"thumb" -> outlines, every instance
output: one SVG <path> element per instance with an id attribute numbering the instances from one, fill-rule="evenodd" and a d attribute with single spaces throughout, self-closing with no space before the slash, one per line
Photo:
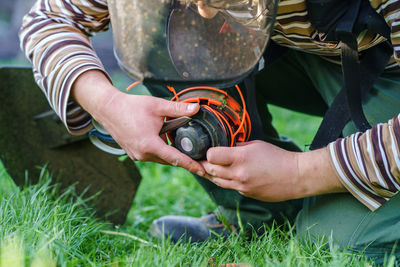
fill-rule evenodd
<path id="1" fill-rule="evenodd" d="M 196 103 L 191 103 L 175 102 L 166 100 L 162 100 L 162 103 L 159 103 L 156 108 L 157 115 L 161 116 L 176 117 L 187 116 L 191 116 L 195 114 L 199 111 L 200 106 Z"/>
<path id="2" fill-rule="evenodd" d="M 237 147 L 244 146 L 245 146 L 258 143 L 259 143 L 264 141 L 258 140 L 250 140 L 252 141 L 242 142 L 237 142 L 236 145 Z"/>

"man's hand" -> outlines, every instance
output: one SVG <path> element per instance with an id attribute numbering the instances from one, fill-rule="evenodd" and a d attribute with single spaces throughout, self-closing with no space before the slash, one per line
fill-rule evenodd
<path id="1" fill-rule="evenodd" d="M 165 116 L 171 117 L 190 116 L 195 114 L 199 109 L 198 104 L 190 104 L 174 102 L 150 96 L 128 95 L 114 88 L 102 72 L 98 71 L 91 71 L 83 73 L 74 84 L 73 91 L 73 95 L 80 105 L 93 116 L 93 118 L 105 127 L 109 133 L 133 160 L 146 161 L 150 161 L 182 167 L 192 172 L 204 175 L 204 169 L 200 164 L 171 146 L 167 145 L 164 138 L 159 136 L 159 133 L 164 121 Z"/>
<path id="2" fill-rule="evenodd" d="M 299 153 L 286 151 L 268 143 L 261 141 L 252 141 L 233 148 L 227 147 L 218 147 L 209 149 L 207 153 L 207 161 L 201 162 L 209 176 L 206 176 L 214 183 L 224 188 L 236 190 L 245 195 L 262 201 L 271 202 L 275 202 L 321 194 L 345 191 L 330 163 L 328 152 L 323 149 L 310 152 Z"/>

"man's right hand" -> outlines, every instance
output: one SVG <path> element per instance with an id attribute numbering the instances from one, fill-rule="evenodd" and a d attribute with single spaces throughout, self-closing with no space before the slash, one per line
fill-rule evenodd
<path id="1" fill-rule="evenodd" d="M 101 71 L 94 70 L 83 73 L 75 82 L 72 89 L 72 93 L 76 101 L 87 111 L 102 125 L 133 160 L 148 161 L 182 167 L 192 172 L 203 176 L 205 172 L 200 164 L 166 143 L 165 139 L 159 135 L 166 116 L 172 118 L 184 116 L 191 116 L 197 113 L 199 109 L 199 104 L 193 104 L 174 102 L 151 96 L 129 95 L 122 92 L 112 86 L 110 82 Z"/>

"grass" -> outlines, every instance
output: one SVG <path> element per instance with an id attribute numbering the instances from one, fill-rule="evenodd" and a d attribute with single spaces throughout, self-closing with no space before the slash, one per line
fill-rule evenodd
<path id="1" fill-rule="evenodd" d="M 195 194 L 198 185 L 190 182 L 190 178 L 175 169 L 157 165 L 143 164 L 142 168 L 145 178 L 127 223 L 119 228 L 114 228 L 105 222 L 94 218 L 92 209 L 87 207 L 83 198 L 76 195 L 72 187 L 60 195 L 56 186 L 50 184 L 50 175 L 44 169 L 39 184 L 28 186 L 19 191 L 3 195 L 0 207 L 0 238 L 2 242 L 0 258 L 0 266 L 151 266 L 185 266 L 186 262 L 193 266 L 207 266 L 208 261 L 219 263 L 239 262 L 255 266 L 269 265 L 274 266 L 365 266 L 367 261 L 358 255 L 350 255 L 335 248 L 326 249 L 323 242 L 300 241 L 294 235 L 293 230 L 289 225 L 286 230 L 274 227 L 268 230 L 266 234 L 249 242 L 239 235 L 232 236 L 226 240 L 216 240 L 201 245 L 171 244 L 168 240 L 160 241 L 152 239 L 147 233 L 148 222 L 160 215 L 171 213 L 195 215 L 203 214 L 209 208 L 213 208 L 211 201 L 199 193 Z M 184 188 L 191 189 L 190 193 L 184 192 Z M 115 233 L 127 233 L 128 235 L 120 236 Z M 171 182 L 166 178 L 176 176 Z M 177 183 L 178 179 L 183 179 L 183 183 Z M 183 188 L 176 191 L 177 186 Z M 153 192 L 149 194 L 150 187 Z"/>
<path id="2" fill-rule="evenodd" d="M 172 244 L 167 240 L 161 241 L 150 238 L 148 228 L 153 219 L 169 214 L 200 216 L 215 208 L 214 204 L 186 170 L 150 163 L 137 163 L 144 178 L 125 224 L 115 228 L 106 222 L 95 218 L 93 210 L 86 203 L 87 197 L 77 195 L 72 187 L 61 194 L 56 185 L 51 185 L 51 175 L 43 169 L 39 184 L 30 185 L 20 189 L 15 186 L 2 167 L 0 167 L 0 192 L 1 196 L 0 209 L 0 267 L 9 266 L 196 266 L 218 266 L 218 264 L 233 262 L 254 266 L 368 266 L 368 261 L 360 255 L 356 255 L 341 251 L 334 246 L 327 248 L 325 241 L 299 240 L 295 235 L 293 226 L 288 225 L 284 228 L 274 227 L 267 230 L 265 234 L 250 241 L 240 235 L 233 235 L 226 240 L 217 240 L 202 244 Z M 283 134 L 292 136 L 301 147 L 311 142 L 312 135 L 319 123 L 320 119 L 271 107 L 271 111 L 276 115 L 275 124 Z M 299 119 L 302 123 L 296 124 Z"/>

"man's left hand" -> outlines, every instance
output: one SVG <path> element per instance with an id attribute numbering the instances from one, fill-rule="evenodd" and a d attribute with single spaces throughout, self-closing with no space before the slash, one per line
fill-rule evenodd
<path id="1" fill-rule="evenodd" d="M 200 162 L 209 175 L 207 178 L 219 186 L 228 189 L 234 189 L 246 196 L 267 202 L 276 202 L 325 193 L 334 192 L 341 192 L 345 191 L 331 165 L 329 155 L 326 150 L 322 149 L 314 151 L 300 153 L 287 151 L 265 142 L 261 141 L 253 141 L 242 143 L 236 147 L 217 147 L 209 149 L 207 153 L 207 161 Z"/>

